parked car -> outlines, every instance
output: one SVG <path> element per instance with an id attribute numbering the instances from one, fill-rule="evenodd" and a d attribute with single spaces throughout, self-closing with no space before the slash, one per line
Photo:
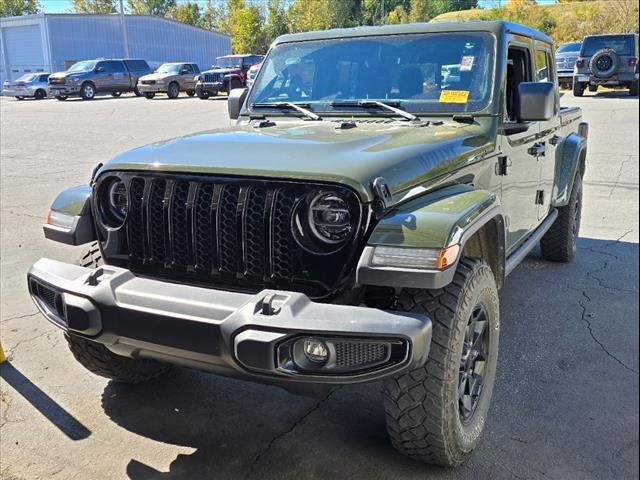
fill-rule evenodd
<path id="1" fill-rule="evenodd" d="M 560 88 L 571 88 L 573 84 L 573 79 L 575 64 L 578 58 L 582 42 L 570 42 L 561 45 L 556 51 L 556 66 L 558 81 Z"/>
<path id="2" fill-rule="evenodd" d="M 23 100 L 24 98 L 31 97 L 38 100 L 46 98 L 48 94 L 48 81 L 49 73 L 28 73 L 11 82 L 7 80 L 3 84 L 2 95 L 10 97 L 14 97 L 18 100 Z"/>
<path id="3" fill-rule="evenodd" d="M 247 74 L 246 87 L 251 87 L 252 86 L 259 71 L 262 65 L 262 62 L 257 64 L 253 65 L 248 69 Z"/>
<path id="4" fill-rule="evenodd" d="M 496 373 L 501 322 L 498 292 L 509 280 L 508 276 L 538 243 L 544 259 L 564 263 L 574 259 L 580 226 L 588 128 L 578 107 L 560 107 L 552 39 L 540 32 L 508 21 L 406 24 L 281 35 L 274 43 L 252 89 L 233 89 L 226 105 L 237 125 L 141 147 L 97 166 L 89 183 L 63 192 L 54 202 L 44 230 L 46 238 L 86 248 L 78 266 L 42 258 L 29 269 L 27 283 L 34 304 L 65 335 L 74 358 L 92 372 L 120 382 L 139 383 L 161 375 L 171 363 L 283 387 L 293 392 L 325 396 L 336 386 L 381 381 L 384 385 L 384 409 L 391 442 L 398 451 L 420 461 L 450 466 L 462 463 L 477 445 L 487 419 Z M 459 77 L 447 87 L 440 82 L 440 66 L 460 64 Z"/>
<path id="5" fill-rule="evenodd" d="M 231 89 L 246 87 L 247 73 L 250 67 L 261 62 L 264 57 L 260 55 L 229 55 L 216 58 L 216 63 L 197 77 L 196 89 L 196 93 L 199 98 L 204 100 L 221 92 L 229 93 Z"/>
<path id="6" fill-rule="evenodd" d="M 99 59 L 81 61 L 73 64 L 67 71 L 51 74 L 49 78 L 49 85 L 51 93 L 59 100 L 65 100 L 70 96 L 79 96 L 84 100 L 90 100 L 100 93 L 109 93 L 116 98 L 126 92 L 134 92 L 137 96 L 141 95 L 137 88 L 138 78 L 152 72 L 145 60 L 135 59 Z"/>
<path id="7" fill-rule="evenodd" d="M 573 92 L 575 96 L 583 96 L 584 91 L 587 86 L 590 92 L 596 92 L 599 86 L 617 87 L 628 88 L 630 96 L 638 96 L 639 72 L 638 67 L 639 53 L 638 34 L 614 34 L 586 36 L 583 41 L 578 60 L 576 60 L 573 85 Z"/>
<path id="8" fill-rule="evenodd" d="M 200 72 L 199 67 L 194 63 L 164 63 L 151 74 L 140 77 L 137 85 L 138 91 L 142 93 L 147 99 L 152 99 L 158 93 L 166 93 L 168 97 L 172 99 L 177 98 L 180 92 L 183 91 L 189 96 L 195 95 L 195 78 Z"/>

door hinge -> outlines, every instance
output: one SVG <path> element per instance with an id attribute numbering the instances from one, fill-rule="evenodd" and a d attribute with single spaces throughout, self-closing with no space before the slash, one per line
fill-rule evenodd
<path id="1" fill-rule="evenodd" d="M 535 204 L 538 205 L 543 205 L 544 203 L 544 191 L 542 190 L 537 190 L 536 195 L 536 199 Z"/>
<path id="2" fill-rule="evenodd" d="M 496 175 L 501 176 L 506 176 L 508 172 L 508 168 L 510 165 L 510 159 L 508 155 L 500 155 L 502 156 L 498 156 L 498 159 L 496 167 Z"/>

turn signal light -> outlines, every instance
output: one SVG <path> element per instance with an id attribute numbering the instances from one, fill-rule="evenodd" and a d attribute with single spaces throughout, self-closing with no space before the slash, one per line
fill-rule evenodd
<path id="1" fill-rule="evenodd" d="M 460 250 L 460 245 L 456 244 L 456 245 L 441 249 L 438 254 L 436 262 L 436 269 L 443 270 L 454 264 L 458 257 Z"/>
<path id="2" fill-rule="evenodd" d="M 584 65 L 584 60 L 577 60 L 575 65 L 576 65 L 577 68 L 582 68 Z"/>
<path id="3" fill-rule="evenodd" d="M 635 67 L 637 64 L 637 60 L 639 60 L 635 57 L 633 57 L 629 59 L 628 64 L 629 67 Z"/>

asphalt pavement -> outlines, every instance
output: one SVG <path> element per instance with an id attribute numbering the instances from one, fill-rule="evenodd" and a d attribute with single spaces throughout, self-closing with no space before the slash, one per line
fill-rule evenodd
<path id="1" fill-rule="evenodd" d="M 497 381 L 490 416 L 480 445 L 467 464 L 457 469 L 431 468 L 405 458 L 393 450 L 385 432 L 381 384 L 345 387 L 320 400 L 294 396 L 279 389 L 180 369 L 140 387 L 122 386 L 91 374 L 74 361 L 60 332 L 37 313 L 26 292 L 25 272 L 41 256 L 73 261 L 80 250 L 44 240 L 41 227 L 51 201 L 62 189 L 87 182 L 94 165 L 130 148 L 183 134 L 228 125 L 225 100 L 117 98 L 65 102 L 0 100 L 0 151 L 1 341 L 10 361 L 0 366 L 0 478 L 5 480 L 40 479 L 364 479 L 638 479 L 638 251 L 639 101 L 623 92 L 588 93 L 579 99 L 566 92 L 562 104 L 581 106 L 590 125 L 588 164 L 585 180 L 583 218 L 578 256 L 571 265 L 545 263 L 536 250 L 512 273 L 500 295 L 502 321 Z"/>

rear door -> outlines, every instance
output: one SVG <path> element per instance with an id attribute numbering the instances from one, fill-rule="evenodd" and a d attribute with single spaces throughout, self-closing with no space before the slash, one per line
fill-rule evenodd
<path id="1" fill-rule="evenodd" d="M 128 70 L 122 61 L 111 61 L 107 62 L 110 63 L 113 75 L 113 81 L 111 89 L 113 91 L 118 91 L 122 92 L 130 89 L 130 78 Z"/>
<path id="2" fill-rule="evenodd" d="M 556 158 L 556 148 L 562 139 L 559 135 L 560 130 L 559 115 L 559 92 L 557 86 L 557 76 L 554 65 L 551 46 L 542 42 L 537 42 L 535 53 L 536 82 L 553 82 L 556 86 L 556 95 L 554 116 L 551 120 L 539 122 L 539 136 L 538 143 L 544 147 L 543 155 L 535 156 L 539 169 L 540 183 L 537 198 L 537 220 L 545 219 L 549 211 L 555 174 Z"/>

